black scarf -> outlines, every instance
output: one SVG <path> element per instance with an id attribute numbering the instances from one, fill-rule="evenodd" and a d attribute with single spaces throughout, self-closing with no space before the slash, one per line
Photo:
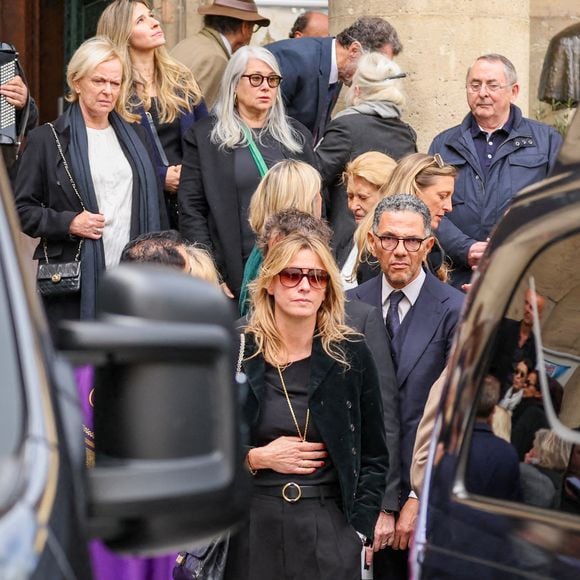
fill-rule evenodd
<path id="1" fill-rule="evenodd" d="M 134 178 L 138 178 L 139 212 L 139 233 L 160 230 L 159 199 L 158 180 L 148 151 L 132 126 L 126 122 L 115 112 L 110 112 L 109 120 L 134 172 Z M 86 126 L 78 103 L 73 103 L 64 114 L 65 124 L 70 130 L 70 145 L 68 151 L 70 157 L 71 171 L 74 176 L 85 207 L 89 211 L 95 213 L 99 212 L 90 169 L 88 154 L 88 144 Z M 95 317 L 97 288 L 105 270 L 104 249 L 102 239 L 92 240 L 85 238 L 81 256 L 81 296 L 80 319 L 91 319 Z"/>

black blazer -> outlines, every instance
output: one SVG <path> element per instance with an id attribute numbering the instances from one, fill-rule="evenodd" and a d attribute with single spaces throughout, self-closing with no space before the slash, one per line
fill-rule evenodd
<path id="1" fill-rule="evenodd" d="M 398 387 L 391 355 L 390 341 L 388 337 L 381 313 L 376 308 L 359 301 L 351 301 L 345 303 L 346 317 L 346 323 L 354 329 L 363 334 L 367 345 L 373 356 L 378 373 L 383 405 L 383 415 L 388 455 L 388 468 L 385 493 L 383 499 L 382 508 L 392 511 L 399 511 L 400 487 L 400 439 L 399 398 Z"/>
<path id="2" fill-rule="evenodd" d="M 182 169 L 178 197 L 180 212 L 180 231 L 189 241 L 203 243 L 212 253 L 223 280 L 238 299 L 242 281 L 244 264 L 242 254 L 241 221 L 248 218 L 240 215 L 236 190 L 234 167 L 234 156 L 232 150 L 222 150 L 216 145 L 210 142 L 210 134 L 216 120 L 215 116 L 209 116 L 194 124 L 186 134 Z M 305 145 L 302 154 L 285 153 L 286 158 L 296 158 L 317 167 L 311 145 L 312 138 L 307 129 L 297 122 L 290 120 L 292 125 L 304 136 Z"/>
<path id="3" fill-rule="evenodd" d="M 372 539 L 383 498 L 388 461 L 384 432 L 381 398 L 376 370 L 371 353 L 363 341 L 343 343 L 352 368 L 347 371 L 325 353 L 319 340 L 315 339 L 312 352 L 311 376 L 309 387 L 309 406 L 311 415 L 337 471 L 341 491 L 343 510 L 348 521 L 355 529 Z M 259 356 L 244 361 L 243 368 L 248 380 L 249 390 L 244 406 L 244 414 L 249 425 L 255 425 L 259 418 L 260 404 L 264 388 L 265 360 Z M 245 357 L 250 357 L 255 351 L 255 343 L 250 333 L 246 340 Z"/>

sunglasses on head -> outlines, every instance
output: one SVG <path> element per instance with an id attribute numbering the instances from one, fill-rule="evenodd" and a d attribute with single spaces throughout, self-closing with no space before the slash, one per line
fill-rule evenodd
<path id="1" fill-rule="evenodd" d="M 310 286 L 316 289 L 322 289 L 326 288 L 329 279 L 329 275 L 325 270 L 319 269 L 297 268 L 284 268 L 278 275 L 282 285 L 289 288 L 293 288 L 297 286 L 301 283 L 303 278 L 307 279 Z"/>

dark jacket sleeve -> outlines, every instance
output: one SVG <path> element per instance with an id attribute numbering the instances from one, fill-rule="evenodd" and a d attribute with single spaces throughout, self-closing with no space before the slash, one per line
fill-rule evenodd
<path id="1" fill-rule="evenodd" d="M 369 538 L 373 537 L 375 524 L 381 508 L 385 487 L 385 483 L 388 467 L 388 455 L 385 440 L 382 403 L 378 377 L 373 357 L 365 343 L 357 343 L 357 357 L 350 372 L 357 372 L 361 373 L 360 390 L 361 437 L 360 453 L 361 457 L 360 470 L 350 521 L 354 528 Z"/>
<path id="2" fill-rule="evenodd" d="M 323 182 L 327 187 L 333 185 L 340 177 L 352 155 L 352 137 L 348 125 L 342 123 L 338 120 L 330 122 L 323 138 L 316 149 L 316 153 Z"/>
<path id="3" fill-rule="evenodd" d="M 22 231 L 32 237 L 44 237 L 55 240 L 70 240 L 69 233 L 70 224 L 76 215 L 82 212 L 79 200 L 72 200 L 65 195 L 60 182 L 56 175 L 57 159 L 58 154 L 52 134 L 48 126 L 43 126 L 31 132 L 29 136 L 20 161 L 15 181 L 15 202 L 21 223 Z"/>
<path id="4" fill-rule="evenodd" d="M 180 215 L 180 231 L 184 237 L 193 242 L 203 243 L 208 249 L 213 250 L 208 224 L 209 207 L 203 182 L 198 137 L 198 133 L 194 127 L 188 131 L 184 138 L 184 153 L 183 157 L 180 184 L 178 191 L 178 199 Z M 204 146 L 213 146 L 207 140 Z"/>
<path id="5" fill-rule="evenodd" d="M 399 398 L 398 387 L 387 335 L 385 326 L 381 315 L 377 309 L 369 310 L 363 331 L 367 344 L 375 362 L 377 368 L 383 407 L 383 416 L 388 454 L 388 470 L 386 480 L 386 488 L 381 507 L 386 510 L 399 511 L 400 479 L 400 441 Z"/>

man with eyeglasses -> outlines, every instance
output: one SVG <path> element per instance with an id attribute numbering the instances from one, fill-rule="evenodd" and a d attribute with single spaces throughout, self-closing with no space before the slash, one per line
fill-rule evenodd
<path id="1" fill-rule="evenodd" d="M 212 108 L 217 98 L 223 73 L 232 54 L 241 47 L 250 44 L 253 34 L 261 27 L 269 26 L 270 20 L 259 14 L 254 0 L 214 0 L 210 2 L 201 2 L 197 12 L 204 16 L 204 26 L 197 34 L 178 43 L 171 52 L 172 56 L 190 68 L 201 89 L 208 109 Z"/>
<path id="2" fill-rule="evenodd" d="M 440 281 L 423 266 L 434 241 L 431 228 L 431 217 L 428 207 L 415 195 L 399 194 L 383 198 L 375 209 L 372 228 L 368 235 L 371 251 L 380 264 L 381 274 L 346 293 L 349 299 L 358 300 L 379 308 L 385 321 L 399 389 L 401 484 L 400 510 L 396 519 L 394 542 L 375 554 L 374 568 L 375 580 L 386 578 L 407 579 L 407 549 L 414 530 L 419 504 L 417 497 L 410 489 L 410 471 L 415 435 L 432 385 L 438 379 L 446 364 L 463 301 L 463 293 Z"/>
<path id="3" fill-rule="evenodd" d="M 365 16 L 360 18 L 334 38 L 330 37 L 322 38 L 307 37 L 282 40 L 266 46 L 274 55 L 279 63 L 284 80 L 281 87 L 287 114 L 301 122 L 312 132 L 315 144 L 321 139 L 339 94 L 342 84 L 349 86 L 363 52 L 380 51 L 391 59 L 403 49 L 395 28 L 383 18 Z"/>
<path id="4" fill-rule="evenodd" d="M 459 173 L 455 183 L 453 211 L 443 219 L 437 233 L 438 240 L 453 262 L 451 276 L 452 284 L 458 288 L 468 283 L 486 248 L 490 232 L 509 206 L 514 195 L 523 188 L 547 177 L 554 166 L 562 140 L 558 132 L 551 126 L 523 117 L 522 112 L 515 104 L 519 91 L 516 69 L 510 60 L 499 54 L 488 54 L 478 58 L 468 70 L 466 82 L 467 101 L 471 111 L 459 125 L 445 131 L 436 136 L 429 149 L 430 154 L 440 153 L 446 163 L 457 166 Z"/>

